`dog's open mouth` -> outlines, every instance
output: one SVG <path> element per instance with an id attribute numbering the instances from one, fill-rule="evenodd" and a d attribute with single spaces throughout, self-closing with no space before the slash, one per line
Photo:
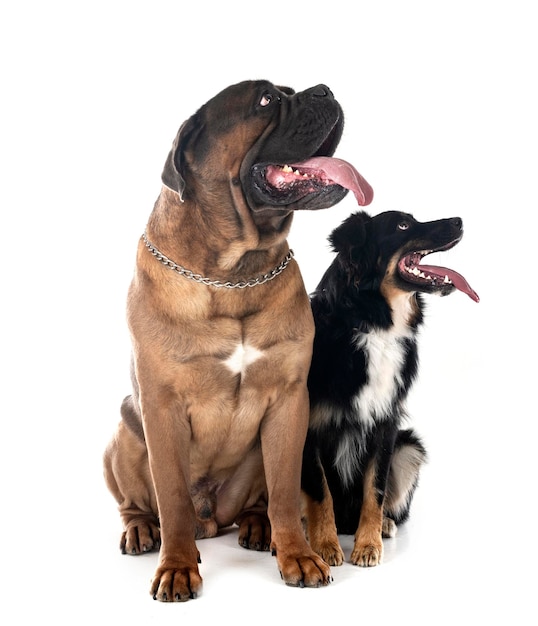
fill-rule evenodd
<path id="1" fill-rule="evenodd" d="M 414 251 L 403 256 L 398 263 L 398 267 L 399 273 L 402 279 L 424 289 L 426 291 L 438 292 L 442 294 L 447 294 L 456 289 L 466 294 L 475 302 L 479 302 L 479 296 L 470 286 L 466 279 L 460 274 L 448 268 L 421 264 L 422 259 L 427 255 L 436 252 L 446 250 L 454 246 L 460 240 L 458 239 L 447 246 L 434 250 Z"/>
<path id="2" fill-rule="evenodd" d="M 255 182 L 258 188 L 266 197 L 271 199 L 272 204 L 282 206 L 294 203 L 313 194 L 327 194 L 333 192 L 339 193 L 343 196 L 348 190 L 353 192 L 359 205 L 364 206 L 369 204 L 373 198 L 373 189 L 354 167 L 349 163 L 341 159 L 317 156 L 300 162 L 282 165 L 270 164 L 258 164 L 253 167 L 253 174 Z"/>

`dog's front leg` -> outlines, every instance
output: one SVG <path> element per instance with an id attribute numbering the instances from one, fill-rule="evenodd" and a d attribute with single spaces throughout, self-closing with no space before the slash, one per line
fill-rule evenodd
<path id="1" fill-rule="evenodd" d="M 202 579 L 198 570 L 199 554 L 195 541 L 195 514 L 189 488 L 189 454 L 190 432 L 185 420 L 183 421 L 169 408 L 152 402 L 147 404 L 153 408 L 144 413 L 145 433 L 151 473 L 156 493 L 161 529 L 161 543 L 159 563 L 151 584 L 150 592 L 155 599 L 162 601 L 184 601 L 198 596 L 202 589 Z"/>
<path id="2" fill-rule="evenodd" d="M 261 438 L 263 458 L 268 490 L 268 511 L 272 532 L 271 550 L 276 557 L 281 576 L 287 585 L 294 586 L 318 587 L 330 583 L 330 568 L 311 548 L 306 540 L 301 521 L 300 504 L 300 484 L 302 452 L 306 435 L 309 411 L 308 395 L 305 385 L 296 384 L 284 390 L 282 399 L 269 410 L 262 423 L 261 430 Z"/>
<path id="3" fill-rule="evenodd" d="M 395 431 L 390 426 L 382 435 L 379 442 L 377 452 L 366 468 L 363 480 L 363 500 L 358 527 L 354 541 L 354 546 L 350 559 L 353 564 L 365 567 L 377 566 L 381 561 L 383 554 L 382 532 L 383 528 L 383 508 L 388 476 L 395 442 Z"/>
<path id="4" fill-rule="evenodd" d="M 303 512 L 305 518 L 308 538 L 310 544 L 314 551 L 322 557 L 325 562 L 332 566 L 340 566 L 344 560 L 344 554 L 341 548 L 337 534 L 332 495 L 329 489 L 323 466 L 318 453 L 317 433 L 309 430 L 304 447 L 301 476 Z"/>

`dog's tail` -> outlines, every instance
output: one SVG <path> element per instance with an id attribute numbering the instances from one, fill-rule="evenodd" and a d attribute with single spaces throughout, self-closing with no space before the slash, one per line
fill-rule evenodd
<path id="1" fill-rule="evenodd" d="M 418 436 L 413 429 L 398 431 L 388 479 L 384 505 L 384 515 L 390 518 L 398 525 L 408 520 L 413 495 L 418 484 L 420 469 L 427 459 L 426 449 Z"/>

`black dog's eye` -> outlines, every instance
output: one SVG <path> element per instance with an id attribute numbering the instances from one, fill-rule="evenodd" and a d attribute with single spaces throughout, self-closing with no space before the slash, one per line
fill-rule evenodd
<path id="1" fill-rule="evenodd" d="M 403 221 L 398 224 L 398 229 L 401 230 L 407 230 L 409 227 L 410 226 L 408 222 L 404 221 Z"/>
<path id="2" fill-rule="evenodd" d="M 269 92 L 265 92 L 262 96 L 259 103 L 261 107 L 265 107 L 269 105 L 274 100 L 279 100 L 278 96 L 276 96 L 273 94 Z"/>

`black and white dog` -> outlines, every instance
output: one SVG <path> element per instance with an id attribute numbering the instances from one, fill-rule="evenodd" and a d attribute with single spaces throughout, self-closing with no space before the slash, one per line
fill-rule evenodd
<path id="1" fill-rule="evenodd" d="M 372 217 L 363 212 L 353 214 L 331 233 L 329 240 L 337 255 L 320 282 L 311 299 L 316 328 L 312 362 L 308 383 L 311 402 L 311 418 L 303 459 L 302 483 L 307 533 L 313 549 L 332 565 L 340 565 L 345 558 L 336 533 L 355 534 L 351 563 L 363 566 L 374 566 L 380 562 L 383 550 L 382 537 L 395 536 L 397 525 L 406 520 L 426 452 L 422 442 L 412 429 L 401 429 L 406 417 L 406 398 L 418 370 L 417 334 L 423 319 L 422 293 L 446 295 L 458 288 L 478 302 L 479 298 L 462 276 L 449 269 L 419 264 L 428 253 L 450 249 L 459 242 L 463 234 L 462 219 L 452 218 L 422 223 L 406 213 L 391 211 Z"/>

